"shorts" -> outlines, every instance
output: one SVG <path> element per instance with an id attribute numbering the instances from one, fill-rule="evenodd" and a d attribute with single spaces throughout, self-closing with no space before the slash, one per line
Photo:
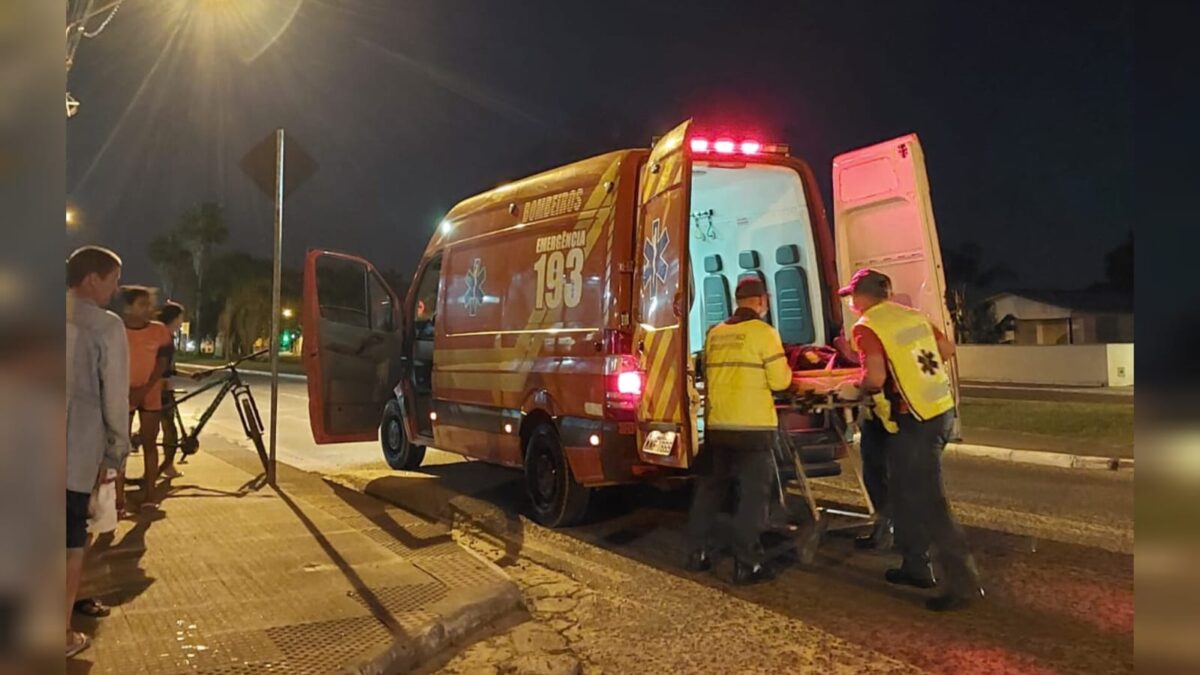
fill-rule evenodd
<path id="1" fill-rule="evenodd" d="M 78 492 L 66 490 L 66 549 L 79 549 L 86 547 L 88 532 L 88 516 L 90 493 Z"/>
<path id="2" fill-rule="evenodd" d="M 163 408 L 163 399 L 166 382 L 164 379 L 160 379 L 155 385 L 148 390 L 144 397 L 133 410 L 144 412 L 161 412 Z"/>

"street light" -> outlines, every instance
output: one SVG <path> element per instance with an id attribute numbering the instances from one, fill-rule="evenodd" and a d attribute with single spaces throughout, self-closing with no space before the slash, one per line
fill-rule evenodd
<path id="1" fill-rule="evenodd" d="M 293 310 L 290 308 L 284 308 L 282 311 L 282 318 L 292 318 L 294 314 Z"/>

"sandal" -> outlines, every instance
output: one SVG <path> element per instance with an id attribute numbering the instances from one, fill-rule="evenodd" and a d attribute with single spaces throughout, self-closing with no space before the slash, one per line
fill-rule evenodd
<path id="1" fill-rule="evenodd" d="M 86 649 L 91 645 L 91 638 L 85 634 L 77 631 L 68 631 L 69 641 L 66 646 L 66 658 L 71 658 L 77 655 Z"/>
<path id="2" fill-rule="evenodd" d="M 73 612 L 86 616 L 95 618 L 108 617 L 111 613 L 111 609 L 94 598 L 84 598 L 76 601 L 73 606 Z"/>

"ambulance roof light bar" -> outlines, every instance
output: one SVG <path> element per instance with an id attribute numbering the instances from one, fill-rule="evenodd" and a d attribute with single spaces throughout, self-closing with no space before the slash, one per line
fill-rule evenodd
<path id="1" fill-rule="evenodd" d="M 692 153 L 698 155 L 714 154 L 719 155 L 739 155 L 750 156 L 762 154 L 767 154 L 785 156 L 789 155 L 789 147 L 785 144 L 765 144 L 753 139 L 745 139 L 738 141 L 728 137 L 722 137 L 714 140 L 704 137 L 698 136 L 690 139 L 689 146 Z"/>

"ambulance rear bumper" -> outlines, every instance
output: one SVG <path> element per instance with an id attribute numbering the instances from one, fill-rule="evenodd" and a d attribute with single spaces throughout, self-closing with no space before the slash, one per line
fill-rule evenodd
<path id="1" fill-rule="evenodd" d="M 637 438 L 636 433 L 623 432 L 621 426 L 617 421 L 565 416 L 558 419 L 560 437 L 572 471 L 577 481 L 583 485 L 593 487 L 640 482 L 680 473 L 672 469 L 640 462 L 636 446 Z"/>

